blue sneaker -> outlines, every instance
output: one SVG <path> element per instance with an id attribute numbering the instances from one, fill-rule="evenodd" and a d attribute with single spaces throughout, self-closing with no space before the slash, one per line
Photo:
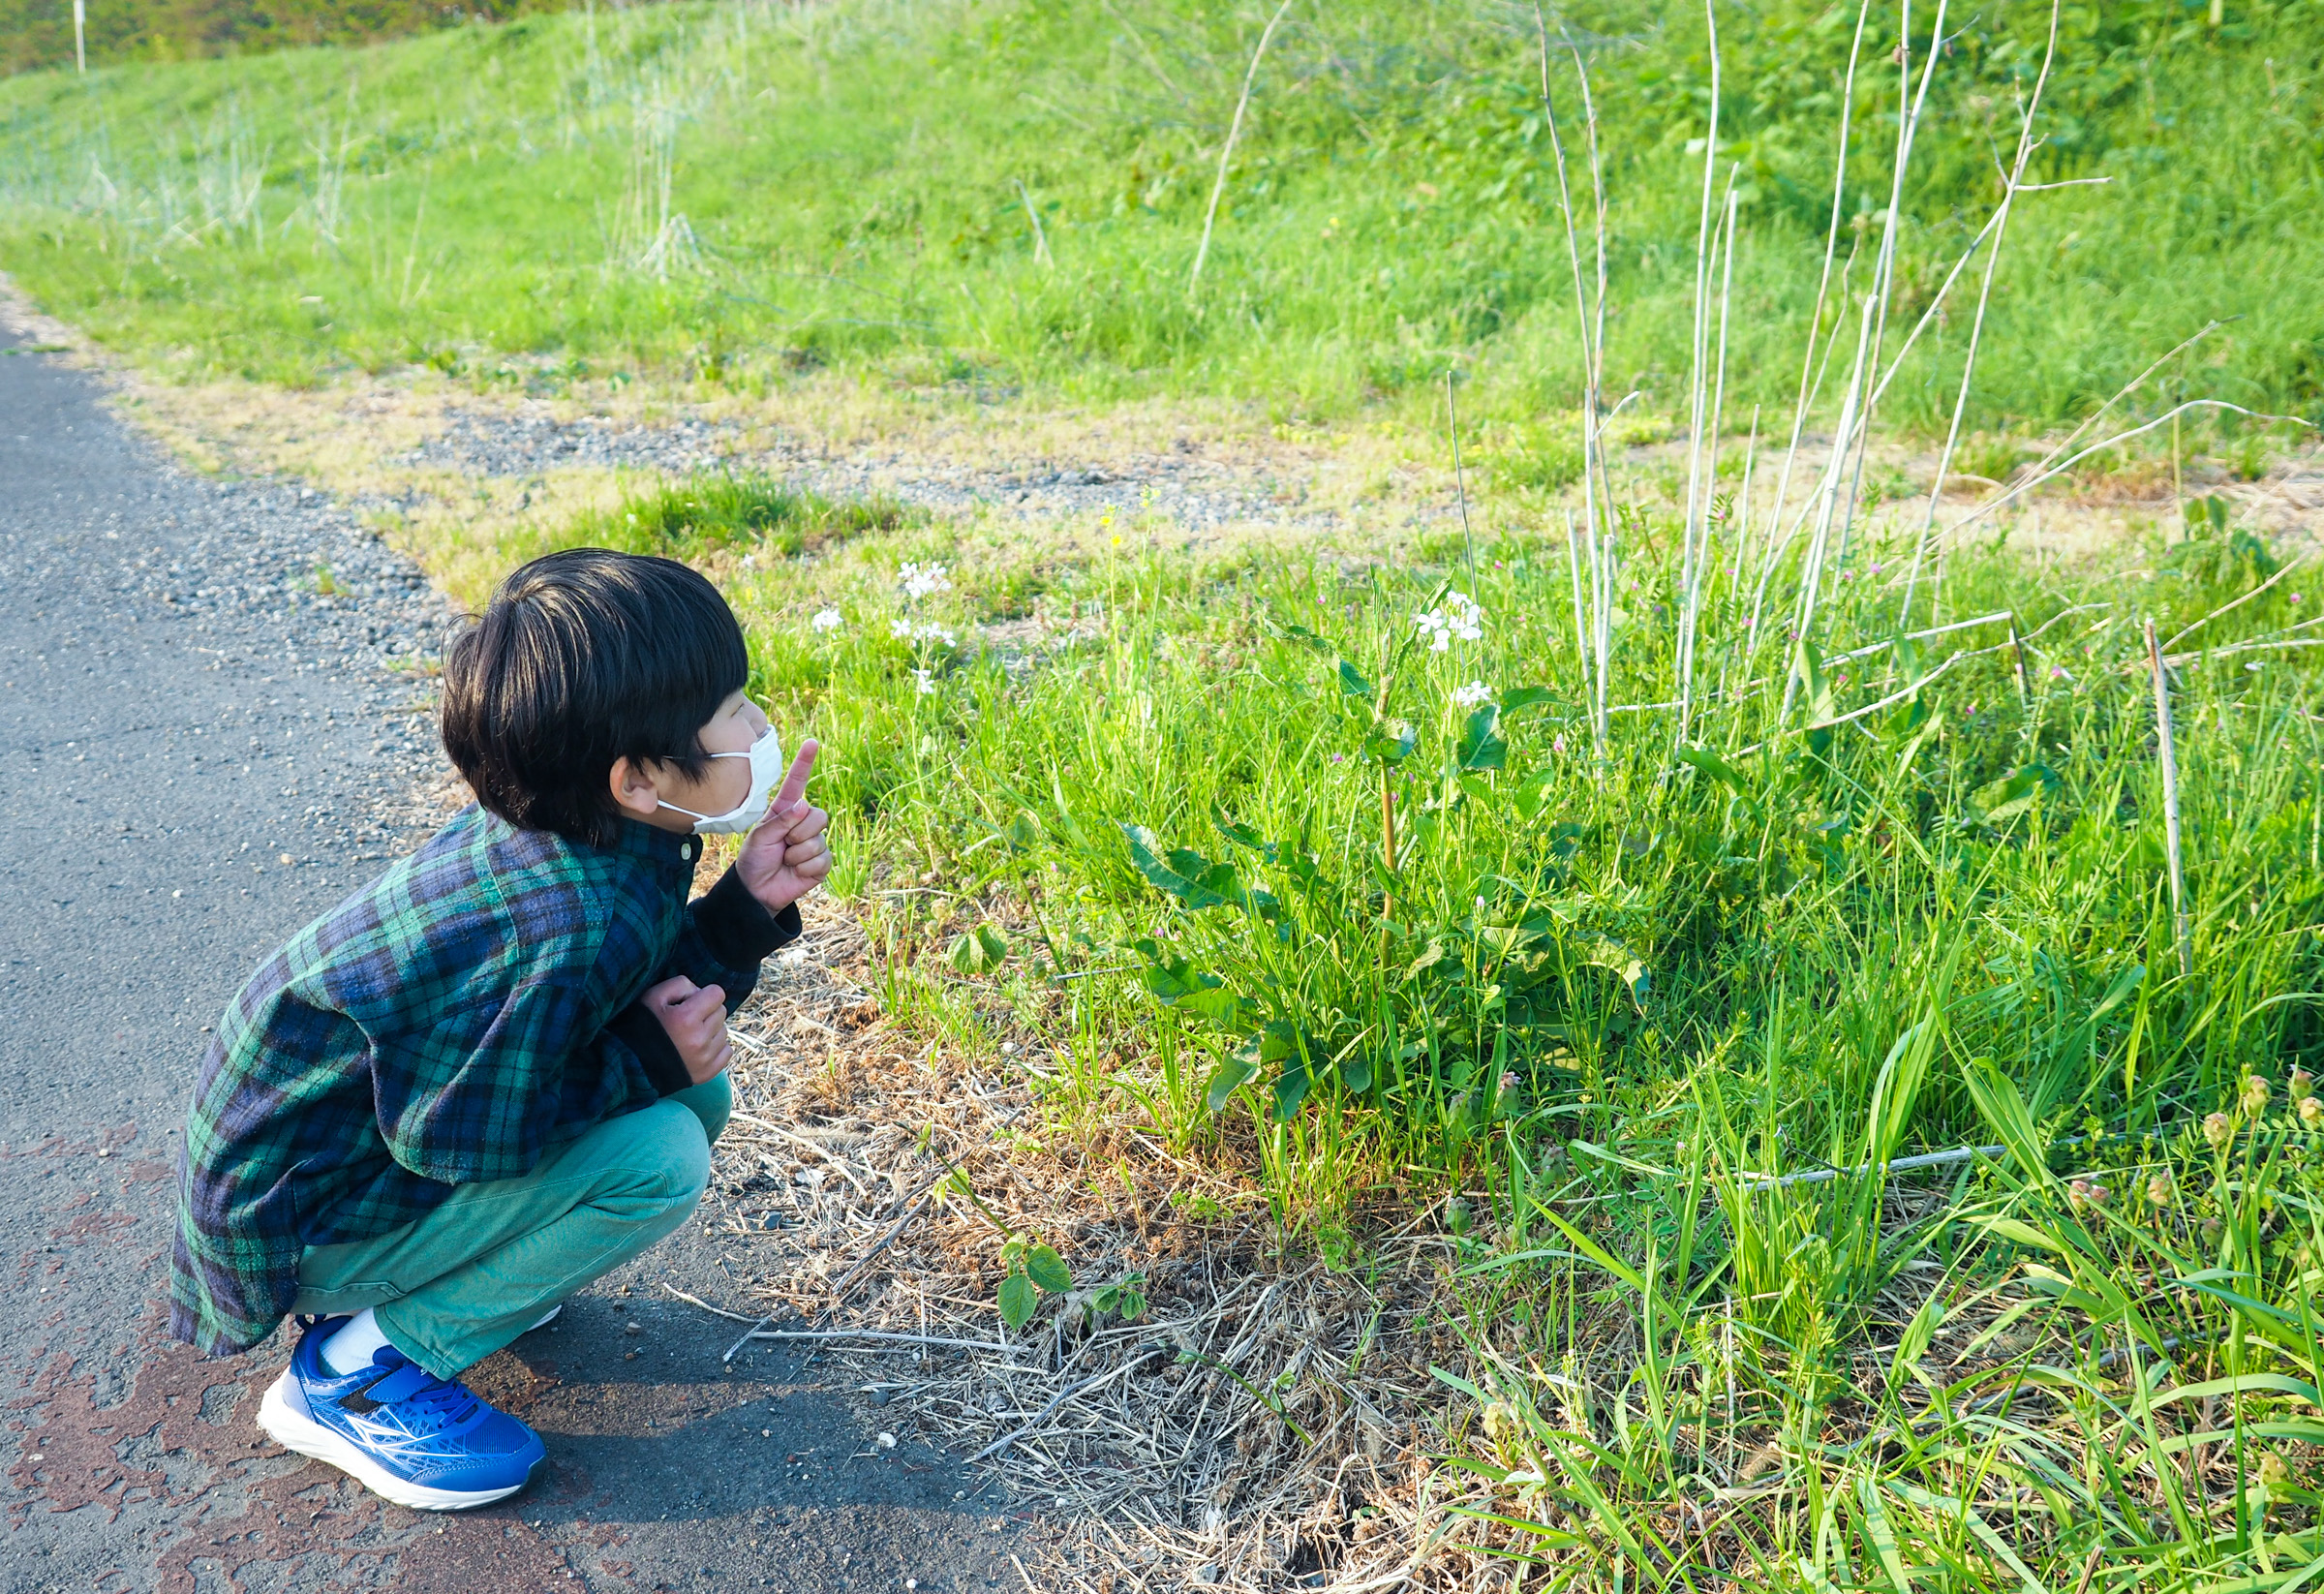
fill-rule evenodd
<path id="1" fill-rule="evenodd" d="M 335 1465 L 392 1503 L 418 1510 L 460 1511 L 499 1501 L 523 1489 L 546 1458 L 542 1440 L 527 1425 L 479 1399 L 462 1384 L 436 1377 L 388 1345 L 377 1350 L 373 1364 L 345 1376 L 334 1375 L 321 1358 L 321 1347 L 346 1319 L 305 1324 L 289 1366 L 262 1397 L 259 1426 L 284 1448 Z"/>

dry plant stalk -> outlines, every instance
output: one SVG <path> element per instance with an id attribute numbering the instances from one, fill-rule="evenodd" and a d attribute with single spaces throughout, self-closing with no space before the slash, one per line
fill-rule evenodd
<path id="1" fill-rule="evenodd" d="M 1241 129 L 1261 61 L 1276 27 L 1290 7 L 1292 0 L 1283 0 L 1265 27 L 1253 52 L 1226 140 L 1222 146 L 1218 170 L 1207 209 L 1202 235 L 1190 273 L 1188 291 L 1190 297 L 1196 290 L 1206 261 L 1218 205 L 1226 184 L 1231 158 Z"/>

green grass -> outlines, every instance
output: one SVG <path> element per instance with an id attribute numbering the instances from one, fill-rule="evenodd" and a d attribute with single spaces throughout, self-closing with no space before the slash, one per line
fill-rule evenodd
<path id="1" fill-rule="evenodd" d="M 1331 3 L 1289 17 L 1263 64 L 1200 291 L 1187 286 L 1222 139 L 1257 33 L 1257 13 L 1181 0 L 1119 22 L 1098 8 L 997 0 L 865 1 L 818 8 L 687 5 L 528 17 L 366 48 L 18 77 L 0 83 L 0 261 L 53 311 L 166 370 L 295 383 L 427 360 L 485 387 L 633 377 L 757 392 L 823 363 L 979 395 L 1073 402 L 1227 396 L 1292 417 L 1427 417 L 1449 363 L 1471 371 L 1475 418 L 1531 424 L 1577 403 L 1571 295 L 1529 27 L 1466 6 Z M 2324 21 L 2312 0 L 2236 4 L 2217 30 L 2195 7 L 2144 0 L 2068 12 L 2034 174 L 2109 181 L 2028 197 L 2006 246 L 1972 418 L 1984 427 L 2040 428 L 2082 413 L 2209 321 L 2228 322 L 2141 396 L 2202 392 L 2265 409 L 2317 414 L 2324 376 L 2318 69 Z M 1742 197 L 1728 414 L 1787 404 L 1831 202 L 1829 170 L 1853 14 L 1789 3 L 1726 23 L 1722 138 Z M 1612 390 L 1642 389 L 1635 415 L 1681 413 L 1708 66 L 1699 17 L 1617 0 L 1572 16 L 1588 39 L 1608 156 Z M 1896 315 L 1915 314 L 1992 201 L 2047 14 L 2024 3 L 1972 15 L 1941 72 L 1913 170 Z M 1876 239 L 1895 131 L 1894 19 L 1874 16 L 1858 79 L 1841 242 Z M 1964 345 L 1966 307 L 1936 330 L 1887 404 L 1894 420 L 1939 426 Z M 1569 141 L 1580 140 L 1571 71 L 1560 78 Z"/>
<path id="2" fill-rule="evenodd" d="M 1471 1550 L 1537 1556 L 1585 1588 L 2262 1588 L 2324 1556 L 2314 1507 L 2324 1116 L 2294 1111 L 2323 1058 L 2324 747 L 2304 574 L 2198 509 L 2192 536 L 2062 568 L 1973 546 L 1950 562 L 1942 619 L 2004 618 L 1917 642 L 1894 638 L 1899 550 L 1886 521 L 1829 598 L 1818 651 L 1750 642 L 1751 581 L 1715 577 L 1703 602 L 1705 672 L 1723 685 L 1675 758 L 1669 712 L 1616 715 L 1594 753 L 1564 539 L 1512 533 L 1476 548 L 1480 638 L 1428 652 L 1414 617 L 1470 582 L 1457 536 L 1396 567 L 1251 554 L 1203 563 L 1145 550 L 1162 526 L 1099 528 L 1096 556 L 1028 561 L 951 527 L 900 525 L 785 560 L 718 553 L 777 723 L 825 742 L 818 785 L 899 1020 L 1033 1082 L 1057 1135 L 1132 1125 L 1181 1156 L 1249 1173 L 1291 1236 L 1361 1272 L 1380 1234 L 1436 1212 L 1460 1277 L 1445 1297 L 1469 1357 L 1446 1375 L 1440 1437 Z M 1625 486 L 1630 553 L 1614 579 L 1613 702 L 1669 700 L 1672 504 Z M 2191 966 L 2180 971 L 2142 618 L 2183 653 L 2174 690 Z M 1911 1174 L 1878 1171 L 1895 1158 L 1971 1145 L 2003 1150 Z M 1395 867 L 1383 856 L 1382 786 L 1397 813 Z M 1841 1177 L 1766 1190 L 1762 1177 L 1827 1169 Z"/>
<path id="3" fill-rule="evenodd" d="M 784 559 L 872 531 L 890 531 L 925 520 L 895 504 L 872 501 L 834 502 L 761 474 L 736 475 L 711 473 L 631 493 L 610 509 L 581 516 L 553 538 L 564 545 L 584 544 L 700 563 L 740 550 L 743 557 Z M 505 551 L 513 560 L 527 557 L 523 548 Z"/>
<path id="4" fill-rule="evenodd" d="M 86 7 L 84 44 L 88 61 L 103 66 L 140 61 L 170 61 L 221 55 L 246 55 L 300 46 L 360 44 L 478 20 L 499 19 L 544 8 L 528 0 L 463 0 L 454 6 L 419 0 L 119 0 Z M 72 7 L 44 0 L 0 0 L 0 75 L 73 67 L 76 44 Z"/>
<path id="5" fill-rule="evenodd" d="M 1415 614 L 1469 583 L 1457 537 L 1396 568 L 1254 555 L 1204 564 L 1140 551 L 1148 528 L 1126 522 L 1096 557 L 1025 566 L 929 527 L 869 534 L 817 558 L 726 567 L 776 721 L 830 750 L 818 776 L 900 1018 L 1000 1067 L 1024 1066 L 1062 1131 L 1129 1121 L 1182 1155 L 1251 1169 L 1284 1225 L 1349 1268 L 1370 1267 L 1372 1237 L 1434 1210 L 1450 1229 L 1469 1371 L 1447 1374 L 1442 1439 L 1477 1553 L 1536 1555 L 1584 1587 L 1993 1588 L 2263 1588 L 2324 1555 L 2313 1496 L 2322 1144 L 2294 1099 L 2324 1061 L 2319 694 L 2303 622 L 2317 600 L 2257 546 L 2198 514 L 2193 538 L 2061 569 L 1972 547 L 1946 571 L 1944 618 L 2005 618 L 1917 643 L 1894 640 L 1899 548 L 1882 532 L 1831 601 L 1786 720 L 1784 643 L 1750 646 L 1751 583 L 1715 579 L 1703 604 L 1706 669 L 1725 685 L 1675 759 L 1669 713 L 1619 714 L 1594 754 L 1564 541 L 1514 534 L 1476 549 L 1479 640 L 1415 648 Z M 1668 700 L 1671 505 L 1626 489 L 1633 549 L 1617 579 L 1612 700 Z M 2192 968 L 2179 970 L 2142 616 L 2186 653 L 2174 690 Z M 2006 1150 L 1915 1174 L 1862 1172 L 1921 1151 L 1984 1144 Z M 931 558 L 957 558 L 938 590 L 908 598 L 901 575 Z M 1829 1168 L 1858 1172 L 1767 1191 L 1759 1177 Z M 1383 857 L 1382 785 L 1398 814 L 1395 868 Z"/>

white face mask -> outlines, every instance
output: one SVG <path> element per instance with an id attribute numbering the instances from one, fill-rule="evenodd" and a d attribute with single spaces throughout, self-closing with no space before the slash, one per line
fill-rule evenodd
<path id="1" fill-rule="evenodd" d="M 755 741 L 747 752 L 717 752 L 707 755 L 713 758 L 749 758 L 750 766 L 750 784 L 744 801 L 733 810 L 719 815 L 703 815 L 665 801 L 658 805 L 696 819 L 694 829 L 697 834 L 747 834 L 760 823 L 768 814 L 772 793 L 787 770 L 778 735 L 770 728 Z"/>

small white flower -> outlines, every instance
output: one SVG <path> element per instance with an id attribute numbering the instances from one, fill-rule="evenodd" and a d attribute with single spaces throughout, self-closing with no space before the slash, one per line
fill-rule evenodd
<path id="1" fill-rule="evenodd" d="M 844 619 L 837 608 L 827 607 L 815 613 L 810 622 L 811 628 L 818 632 L 828 633 L 841 628 Z"/>
<path id="2" fill-rule="evenodd" d="M 912 622 L 907 619 L 898 619 L 891 623 L 891 635 L 898 640 L 910 640 L 914 634 L 914 627 Z"/>
<path id="3" fill-rule="evenodd" d="M 914 602 L 937 593 L 952 591 L 952 585 L 944 566 L 935 563 L 924 566 L 907 563 L 900 566 L 899 580 L 906 599 Z"/>
<path id="4" fill-rule="evenodd" d="M 935 693 L 936 690 L 931 670 L 923 666 L 912 671 L 917 683 L 918 693 L 922 695 L 931 695 Z"/>
<path id="5" fill-rule="evenodd" d="M 1473 681 L 1454 690 L 1451 694 L 1453 704 L 1463 708 L 1473 708 L 1487 701 L 1491 691 L 1482 681 Z"/>
<path id="6" fill-rule="evenodd" d="M 1418 613 L 1415 617 L 1416 629 L 1427 638 L 1429 651 L 1433 653 L 1446 653 L 1453 641 L 1474 642 L 1482 639 L 1483 610 L 1463 593 L 1449 593 L 1446 607 Z"/>

